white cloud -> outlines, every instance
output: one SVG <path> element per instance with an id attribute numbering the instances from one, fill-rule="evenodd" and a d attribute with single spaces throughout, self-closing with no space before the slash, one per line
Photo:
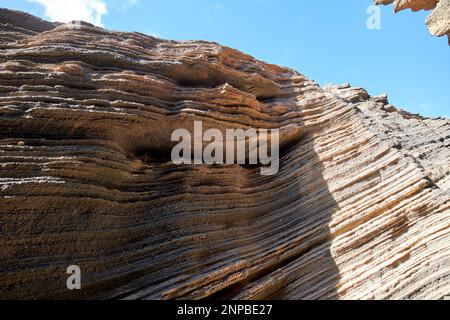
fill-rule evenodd
<path id="1" fill-rule="evenodd" d="M 127 10 L 139 5 L 140 5 L 140 0 L 106 0 L 111 7 L 116 10 L 123 11 L 127 11 Z"/>
<path id="2" fill-rule="evenodd" d="M 221 11 L 224 9 L 223 5 L 221 4 L 215 3 L 217 4 L 213 4 L 212 9 L 212 10 L 216 12 Z"/>
<path id="3" fill-rule="evenodd" d="M 139 4 L 140 0 L 125 0 L 127 1 L 122 1 L 122 7 L 123 9 L 127 9 L 131 7 L 135 6 Z"/>
<path id="4" fill-rule="evenodd" d="M 48 18 L 55 22 L 61 22 L 66 23 L 75 20 L 80 20 L 88 22 L 98 26 L 103 27 L 102 18 L 107 12 L 107 8 L 106 3 L 102 0 L 28 0 L 29 2 L 38 3 L 45 7 L 45 13 Z M 132 0 L 127 2 L 136 2 Z"/>
<path id="5" fill-rule="evenodd" d="M 425 103 L 421 103 L 423 104 L 418 105 L 418 107 L 417 107 L 419 111 L 419 112 L 424 113 L 428 113 L 433 109 L 433 105 L 431 104 Z"/>

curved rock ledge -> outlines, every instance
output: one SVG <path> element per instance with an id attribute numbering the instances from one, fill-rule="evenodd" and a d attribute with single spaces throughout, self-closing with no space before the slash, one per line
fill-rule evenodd
<path id="1" fill-rule="evenodd" d="M 0 299 L 199 299 L 203 298 L 232 299 L 441 299 L 450 292 L 450 124 L 448 119 L 428 119 L 399 110 L 389 104 L 386 96 L 372 97 L 363 89 L 342 85 L 323 89 L 294 70 L 264 63 L 238 51 L 212 43 L 197 41 L 177 42 L 158 39 L 138 33 L 111 32 L 85 24 L 78 30 L 66 25 L 51 24 L 21 13 L 0 9 Z M 196 119 L 213 128 L 279 128 L 281 132 L 280 172 L 276 176 L 262 177 L 258 168 L 243 166 L 174 165 L 170 161 L 170 133 L 177 128 L 191 128 Z M 68 291 L 66 285 L 68 265 L 79 265 L 82 271 L 82 290 Z"/>
<path id="2" fill-rule="evenodd" d="M 426 23 L 431 34 L 439 37 L 447 35 L 450 46 L 450 0 L 374 0 L 377 5 L 381 4 L 386 5 L 393 3 L 395 12 L 398 12 L 402 10 L 409 9 L 413 11 L 426 10 L 433 10 L 426 20 Z"/>

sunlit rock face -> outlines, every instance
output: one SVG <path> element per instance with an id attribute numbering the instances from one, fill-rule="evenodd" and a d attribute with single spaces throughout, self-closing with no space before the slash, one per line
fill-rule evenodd
<path id="1" fill-rule="evenodd" d="M 450 292 L 450 124 L 448 119 L 431 119 L 407 113 L 390 105 L 386 96 L 371 97 L 364 89 L 343 85 L 323 88 L 294 70 L 264 63 L 236 50 L 213 43 L 198 41 L 178 42 L 162 40 L 137 33 L 112 32 L 86 24 L 76 27 L 51 23 L 17 12 L 0 10 L 0 299 L 199 299 L 203 298 L 258 299 L 441 299 Z M 201 121 L 207 128 L 280 129 L 280 171 L 274 176 L 261 176 L 258 166 L 232 165 L 174 165 L 171 160 L 171 132 L 178 128 L 192 128 L 194 121 Z M 66 269 L 73 264 L 81 267 L 82 290 L 68 290 Z"/>
<path id="2" fill-rule="evenodd" d="M 395 12 L 398 12 L 402 10 L 409 9 L 413 11 L 426 10 L 433 10 L 426 20 L 426 23 L 431 34 L 439 37 L 447 35 L 450 44 L 450 0 L 374 0 L 376 4 L 382 4 L 387 5 L 393 3 Z"/>

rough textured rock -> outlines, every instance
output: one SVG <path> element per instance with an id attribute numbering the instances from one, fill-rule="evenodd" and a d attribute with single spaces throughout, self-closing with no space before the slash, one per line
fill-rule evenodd
<path id="1" fill-rule="evenodd" d="M 403 112 L 388 104 L 387 96 L 371 97 L 365 90 L 347 85 L 323 88 L 295 71 L 258 61 L 240 52 L 214 43 L 195 41 L 182 42 L 166 41 L 136 33 L 111 32 L 85 24 L 78 31 L 63 25 L 53 25 L 17 12 L 0 10 L 0 298 L 50 298 L 195 299 L 206 298 L 349 299 L 439 299 L 450 293 L 450 124 L 448 119 L 429 119 Z M 175 166 L 170 160 L 170 134 L 174 128 L 191 128 L 194 120 L 203 120 L 204 126 L 220 128 L 278 128 L 282 131 L 279 175 L 262 177 L 258 168 L 235 165 L 221 166 L 191 165 Z M 82 291 L 69 291 L 66 287 L 66 267 L 75 264 L 82 268 Z"/>
<path id="2" fill-rule="evenodd" d="M 387 5 L 393 3 L 395 12 L 398 12 L 402 10 L 409 9 L 413 11 L 425 10 L 429 10 L 434 9 L 430 16 L 426 19 L 426 23 L 431 34 L 439 37 L 447 35 L 450 46 L 450 0 L 374 0 L 376 4 L 382 4 Z"/>

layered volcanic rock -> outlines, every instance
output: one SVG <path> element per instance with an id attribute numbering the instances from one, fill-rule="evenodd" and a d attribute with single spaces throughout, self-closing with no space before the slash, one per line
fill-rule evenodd
<path id="1" fill-rule="evenodd" d="M 261 62 L 238 51 L 214 43 L 195 41 L 179 42 L 167 41 L 136 33 L 111 32 L 83 23 L 80 28 L 53 24 L 16 12 L 0 9 L 0 298 L 97 299 L 257 299 L 440 299 L 450 294 L 450 122 L 446 119 L 428 119 L 396 109 L 385 96 L 371 97 L 365 90 L 347 85 L 322 88 L 294 70 Z M 261 176 L 258 166 L 232 165 L 174 165 L 171 160 L 171 131 L 180 128 L 192 129 L 195 120 L 210 128 L 255 128 L 280 129 L 280 171 L 274 176 Z M 70 291 L 66 286 L 66 268 L 77 264 L 82 270 L 82 289 Z"/>
<path id="2" fill-rule="evenodd" d="M 450 46 L 450 0 L 374 0 L 376 4 L 382 4 L 387 5 L 393 3 L 395 12 L 398 12 L 402 10 L 409 9 L 413 11 L 425 10 L 429 10 L 433 9 L 433 11 L 426 20 L 426 23 L 431 34 L 439 37 L 447 35 Z"/>

